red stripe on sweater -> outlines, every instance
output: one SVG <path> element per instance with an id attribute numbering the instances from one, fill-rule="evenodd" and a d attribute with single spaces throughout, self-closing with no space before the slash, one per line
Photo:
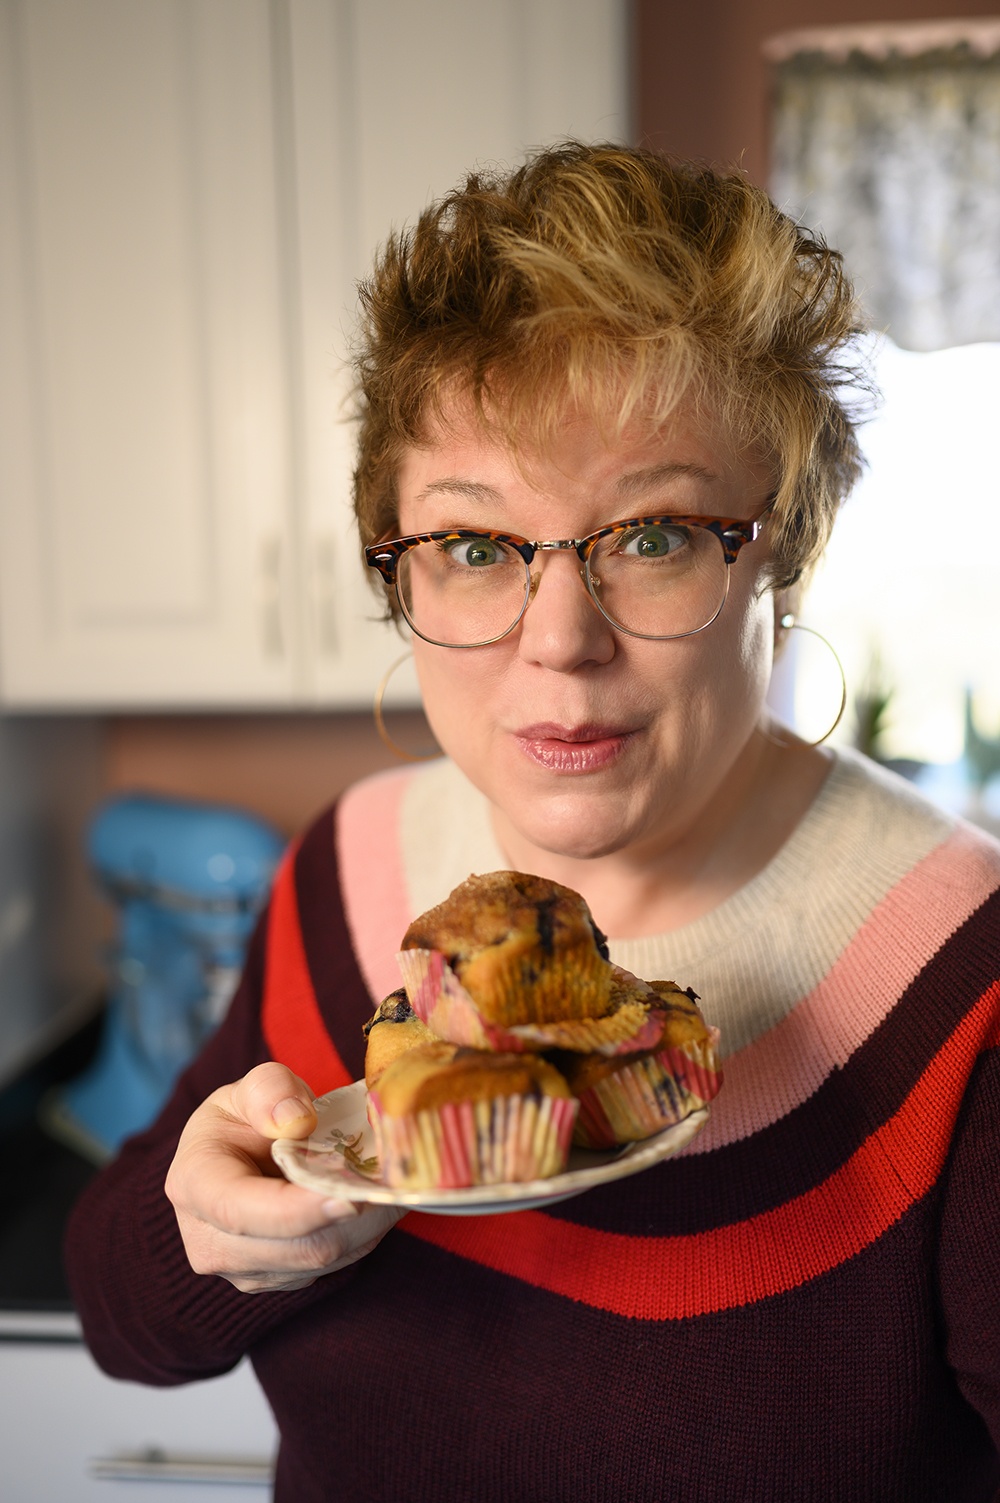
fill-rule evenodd
<path id="1" fill-rule="evenodd" d="M 295 885 L 295 863 L 299 846 L 296 841 L 283 859 L 275 878 L 269 907 L 262 1016 L 263 1033 L 272 1058 L 286 1065 L 306 1081 L 317 1096 L 351 1082 L 351 1077 L 332 1042 L 319 1009 L 306 958 L 301 929 Z"/>
<path id="2" fill-rule="evenodd" d="M 978 1051 L 1000 1044 L 999 982 L 985 993 L 932 1060 L 898 1111 L 863 1142 L 854 1154 L 827 1180 L 784 1205 L 738 1223 L 690 1236 L 643 1238 L 595 1230 L 532 1211 L 477 1218 L 450 1218 L 410 1212 L 400 1229 L 476 1263 L 585 1304 L 623 1316 L 652 1320 L 686 1318 L 743 1305 L 787 1291 L 831 1270 L 871 1244 L 934 1184 L 945 1160 L 962 1094 Z"/>

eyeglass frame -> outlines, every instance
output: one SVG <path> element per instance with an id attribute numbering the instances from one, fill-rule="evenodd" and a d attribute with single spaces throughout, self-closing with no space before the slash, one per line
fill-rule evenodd
<path id="1" fill-rule="evenodd" d="M 763 510 L 750 520 L 684 515 L 660 515 L 624 520 L 610 524 L 580 539 L 532 540 L 492 529 L 457 528 L 410 535 L 365 546 L 364 553 L 367 565 L 377 571 L 386 585 L 393 588 L 405 619 L 413 631 L 429 644 L 462 650 L 491 645 L 509 635 L 523 619 L 534 594 L 529 576 L 523 604 L 512 624 L 497 636 L 474 643 L 442 643 L 425 636 L 411 620 L 399 595 L 398 565 L 408 551 L 423 543 L 485 539 L 510 546 L 518 553 L 528 570 L 537 552 L 574 550 L 584 566 L 582 573 L 588 593 L 600 612 L 613 628 L 644 640 L 678 640 L 704 630 L 718 618 L 728 597 L 730 570 L 743 546 L 757 539 L 775 498 L 770 497 Z M 717 609 L 708 622 L 687 632 L 666 635 L 638 633 L 622 625 L 609 615 L 594 590 L 589 565 L 590 555 L 601 540 L 616 533 L 647 527 L 666 525 L 698 527 L 713 533 L 720 541 L 726 566 L 726 588 Z"/>

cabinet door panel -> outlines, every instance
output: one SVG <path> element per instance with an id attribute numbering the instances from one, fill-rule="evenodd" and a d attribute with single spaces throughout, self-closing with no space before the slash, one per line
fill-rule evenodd
<path id="1" fill-rule="evenodd" d="M 587 139 L 625 138 L 626 118 L 624 9 L 619 0 L 505 0 L 490 6 L 469 5 L 467 0 L 289 0 L 289 61 L 296 170 L 299 186 L 299 319 L 303 401 L 301 543 L 311 695 L 320 703 L 368 706 L 382 672 L 406 649 L 397 632 L 378 622 L 383 607 L 364 577 L 350 507 L 353 432 L 344 415 L 350 411 L 350 383 L 344 365 L 356 308 L 355 282 L 367 274 L 376 248 L 391 230 L 413 221 L 427 202 L 451 188 L 475 162 L 516 162 L 530 146 L 575 132 Z"/>
<path id="2" fill-rule="evenodd" d="M 179 0 L 34 0 L 4 9 L 5 121 L 4 199 L 15 206 L 3 244 L 4 311 L 14 334 L 5 358 L 4 388 L 15 394 L 4 445 L 13 471 L 5 498 L 0 573 L 4 696 L 8 704 L 288 698 L 295 684 L 294 645 L 272 620 L 289 587 L 274 560 L 288 544 L 289 439 L 283 248 L 277 206 L 271 18 L 265 0 L 214 0 L 204 7 Z"/>
<path id="3" fill-rule="evenodd" d="M 450 0 L 72 0 L 0 0 L 0 454 L 0 703 L 17 707 L 356 705 L 368 702 L 384 667 L 402 650 L 362 575 L 349 503 L 353 445 L 346 359 L 359 279 L 389 228 L 411 219 L 476 160 L 516 161 L 526 146 L 572 131 L 593 138 L 626 133 L 622 0 L 501 0 L 490 8 Z"/>

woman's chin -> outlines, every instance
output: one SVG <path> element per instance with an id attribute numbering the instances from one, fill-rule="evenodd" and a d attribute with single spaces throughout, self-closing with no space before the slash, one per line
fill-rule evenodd
<path id="1" fill-rule="evenodd" d="M 636 818 L 634 809 L 608 807 L 605 800 L 563 797 L 537 805 L 530 800 L 511 808 L 499 810 L 502 842 L 502 825 L 508 825 L 523 839 L 539 849 L 572 860 L 591 860 L 610 855 L 627 848 L 648 830 L 648 822 Z"/>

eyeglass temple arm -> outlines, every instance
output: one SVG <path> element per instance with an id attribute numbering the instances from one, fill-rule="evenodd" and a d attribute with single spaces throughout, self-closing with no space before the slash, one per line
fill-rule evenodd
<path id="1" fill-rule="evenodd" d="M 719 524 L 712 524 L 710 530 L 714 531 L 720 540 L 727 565 L 733 565 L 741 548 L 746 544 L 755 541 L 763 527 L 763 517 L 748 522 L 730 524 L 724 528 Z"/>
<path id="2" fill-rule="evenodd" d="M 365 560 L 368 567 L 377 570 L 386 584 L 392 586 L 395 581 L 395 574 L 399 559 L 399 553 L 384 545 L 375 544 L 367 546 L 364 550 Z"/>

